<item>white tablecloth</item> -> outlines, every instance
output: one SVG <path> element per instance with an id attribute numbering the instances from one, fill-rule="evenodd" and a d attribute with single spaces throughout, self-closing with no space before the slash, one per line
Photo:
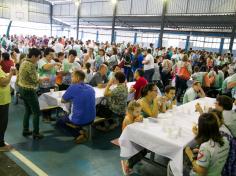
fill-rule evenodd
<path id="1" fill-rule="evenodd" d="M 56 92 L 50 92 L 42 94 L 39 98 L 40 109 L 43 110 L 43 109 L 47 109 L 51 107 L 61 107 L 64 111 L 69 112 L 70 107 L 69 103 L 61 103 L 61 99 L 65 91 L 58 91 Z M 98 103 L 100 99 L 104 97 L 105 88 L 100 88 L 94 87 L 96 100 L 96 103 Z M 134 82 L 129 82 L 127 83 L 128 91 L 133 84 L 134 86 Z M 129 94 L 128 99 L 129 100 L 131 100 L 134 96 L 134 94 Z"/>
<path id="2" fill-rule="evenodd" d="M 121 151 L 120 156 L 123 157 L 128 158 L 134 155 L 138 152 L 143 148 L 145 148 L 160 155 L 170 158 L 172 160 L 170 164 L 172 170 L 174 174 L 178 176 L 183 174 L 183 151 L 186 146 L 195 138 L 192 132 L 192 128 L 193 124 L 198 122 L 199 113 L 195 112 L 195 105 L 198 101 L 204 107 L 214 106 L 215 99 L 209 98 L 202 98 L 177 107 L 173 110 L 164 114 L 159 114 L 157 119 L 150 118 L 144 119 L 144 123 L 135 123 L 130 125 L 125 128 L 120 137 L 119 140 Z"/>

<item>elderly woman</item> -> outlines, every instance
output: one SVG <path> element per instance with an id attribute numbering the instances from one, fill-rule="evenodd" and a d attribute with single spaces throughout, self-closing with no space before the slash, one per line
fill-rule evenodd
<path id="1" fill-rule="evenodd" d="M 8 151 L 10 150 L 10 146 L 4 143 L 4 135 L 7 127 L 8 121 L 8 117 L 9 105 L 11 101 L 10 89 L 10 85 L 9 84 L 14 71 L 13 69 L 10 69 L 10 73 L 8 75 L 0 68 L 0 115 L 0 151 Z"/>
<path id="2" fill-rule="evenodd" d="M 158 89 L 156 85 L 152 83 L 150 83 L 146 85 L 142 91 L 142 98 L 137 101 L 141 104 L 142 110 L 142 115 L 144 118 L 151 117 L 157 117 L 158 113 L 158 99 L 157 95 Z"/>
<path id="3" fill-rule="evenodd" d="M 114 76 L 114 79 L 111 79 L 108 83 L 105 89 L 104 96 L 106 97 L 110 97 L 109 102 L 109 108 L 112 113 L 112 117 L 116 118 L 117 119 L 119 117 L 123 117 L 125 114 L 127 105 L 128 89 L 125 83 L 125 74 L 122 72 L 116 72 Z M 119 124 L 115 123 L 111 123 L 113 124 L 110 126 L 111 129 L 116 127 Z M 113 89 L 111 89 L 112 84 L 113 85 L 118 85 Z"/>

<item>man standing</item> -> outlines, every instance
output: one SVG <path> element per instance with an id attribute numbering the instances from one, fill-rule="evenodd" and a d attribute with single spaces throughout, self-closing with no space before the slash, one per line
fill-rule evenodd
<path id="1" fill-rule="evenodd" d="M 151 54 L 151 49 L 147 49 L 145 52 L 146 57 L 144 59 L 142 63 L 144 64 L 144 76 L 147 80 L 148 82 L 152 82 L 152 77 L 154 73 L 154 59 L 152 55 Z"/>
<path id="2" fill-rule="evenodd" d="M 23 136 L 28 136 L 32 134 L 32 131 L 29 130 L 29 122 L 30 116 L 32 113 L 33 117 L 33 138 L 35 139 L 39 139 L 43 138 L 43 135 L 39 133 L 39 123 L 40 109 L 38 99 L 38 95 L 37 97 L 36 91 L 39 82 L 38 79 L 36 67 L 37 62 L 39 59 L 41 54 L 40 50 L 36 49 L 37 48 L 32 48 L 29 52 L 28 59 L 25 60 L 21 65 L 19 72 L 18 80 L 19 90 L 21 96 L 24 102 L 25 107 L 25 111 L 23 125 Z"/>

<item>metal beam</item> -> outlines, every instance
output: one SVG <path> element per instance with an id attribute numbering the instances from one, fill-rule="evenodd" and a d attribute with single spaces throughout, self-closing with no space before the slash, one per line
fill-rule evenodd
<path id="1" fill-rule="evenodd" d="M 219 51 L 220 54 L 222 54 L 223 50 L 224 42 L 224 38 L 221 38 L 220 46 Z"/>
<path id="2" fill-rule="evenodd" d="M 53 36 L 52 33 L 53 28 L 52 30 L 53 27 L 53 6 L 54 5 L 50 4 L 50 35 Z"/>
<path id="3" fill-rule="evenodd" d="M 161 28 L 158 41 L 158 46 L 159 48 L 162 47 L 162 43 L 164 31 L 165 19 L 165 17 L 167 9 L 167 0 L 166 0 L 164 1 L 163 2 L 163 6 L 161 20 Z"/>
<path id="4" fill-rule="evenodd" d="M 80 16 L 80 5 L 78 5 L 77 10 L 77 18 L 76 31 L 76 40 L 80 39 L 79 38 L 79 30 Z"/>
<path id="5" fill-rule="evenodd" d="M 189 47 L 190 35 L 188 35 L 186 39 L 185 51 L 188 51 Z"/>
<path id="6" fill-rule="evenodd" d="M 134 35 L 134 44 L 138 43 L 137 42 L 137 32 L 135 32 Z"/>
<path id="7" fill-rule="evenodd" d="M 99 42 L 99 31 L 97 29 L 96 36 L 96 42 Z"/>
<path id="8" fill-rule="evenodd" d="M 236 26 L 233 26 L 231 35 L 229 47 L 230 53 L 232 53 L 233 45 L 235 36 Z"/>
<path id="9" fill-rule="evenodd" d="M 28 0 L 28 2 L 42 3 L 45 4 L 51 5 L 52 3 L 50 1 L 46 0 Z"/>
<path id="10" fill-rule="evenodd" d="M 115 23 L 117 11 L 117 4 L 118 4 L 117 0 L 115 4 L 114 2 L 113 13 L 112 26 L 111 41 L 111 45 L 115 40 Z"/>

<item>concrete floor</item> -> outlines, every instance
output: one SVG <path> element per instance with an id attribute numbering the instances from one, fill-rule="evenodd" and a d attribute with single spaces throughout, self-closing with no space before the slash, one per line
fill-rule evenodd
<path id="1" fill-rule="evenodd" d="M 21 135 L 22 129 L 22 123 L 24 108 L 22 101 L 20 101 L 18 105 L 10 105 L 9 122 L 6 134 L 6 141 L 10 144 L 14 146 L 14 148 L 50 176 L 76 176 L 74 175 L 83 176 L 119 176 L 123 175 L 120 166 L 120 159 L 119 155 L 120 151 L 118 147 L 110 143 L 111 140 L 119 137 L 121 130 L 117 129 L 111 132 L 105 133 L 95 131 L 96 135 L 94 139 L 90 142 L 78 145 L 73 142 L 73 137 L 67 136 L 59 130 L 55 128 L 55 125 L 51 124 L 47 124 L 40 122 L 40 128 L 45 136 L 45 138 L 39 141 L 35 141 L 30 137 L 26 138 Z M 155 167 L 143 161 L 137 165 L 134 169 L 136 173 L 132 175 L 140 176 L 138 175 L 147 176 L 162 176 L 166 175 L 166 169 L 162 167 Z M 18 165 L 29 175 L 36 175 L 34 172 L 17 159 L 10 153 L 5 154 Z"/>

